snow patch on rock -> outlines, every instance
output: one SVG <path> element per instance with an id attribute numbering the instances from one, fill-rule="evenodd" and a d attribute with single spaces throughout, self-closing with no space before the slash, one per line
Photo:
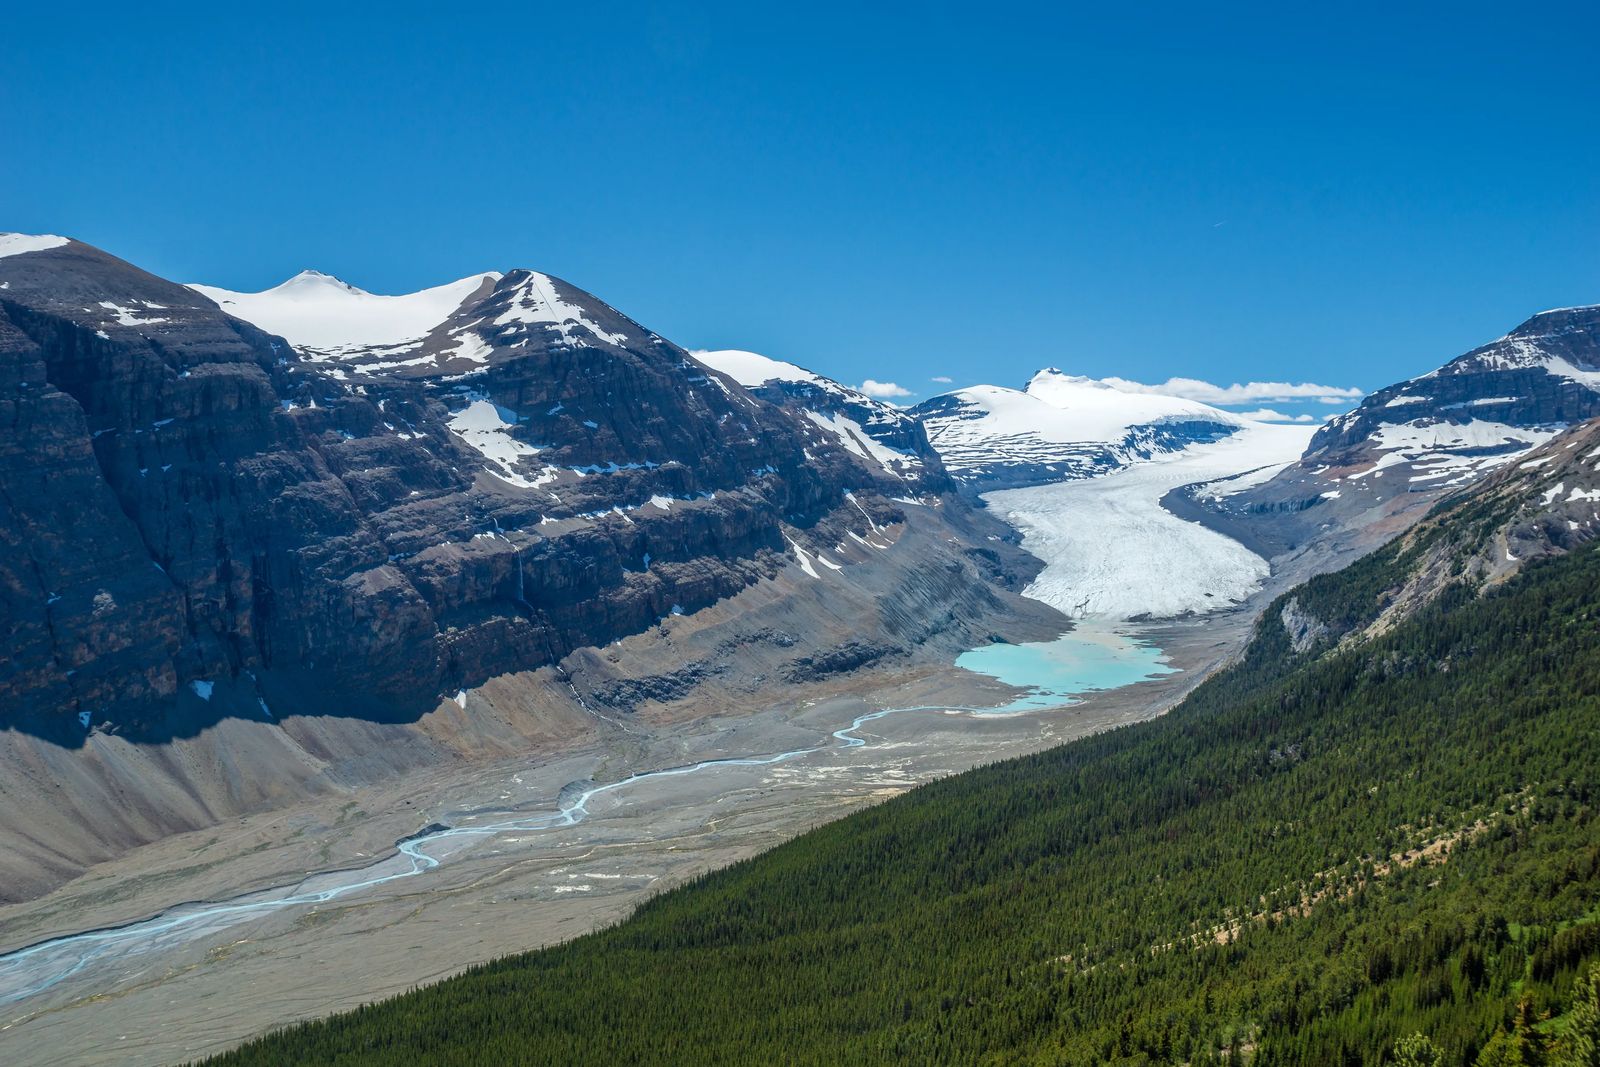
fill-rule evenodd
<path id="1" fill-rule="evenodd" d="M 889 447 L 869 436 L 860 423 L 842 415 L 807 410 L 803 413 L 814 424 L 834 435 L 847 450 L 861 458 L 872 460 L 892 472 L 897 461 L 915 463 L 919 462 L 914 454 Z"/>
<path id="2" fill-rule="evenodd" d="M 516 472 L 521 461 L 537 456 L 542 449 L 518 439 L 511 433 L 517 422 L 516 412 L 497 406 L 479 394 L 469 394 L 469 404 L 450 418 L 447 425 L 462 441 L 490 462 L 485 469 L 494 476 L 522 488 L 535 488 L 557 477 L 552 468 L 532 479 Z"/>
<path id="3" fill-rule="evenodd" d="M 567 344 L 574 343 L 573 330 L 580 329 L 609 344 L 622 345 L 627 341 L 626 334 L 607 332 L 586 315 L 582 307 L 567 302 L 561 298 L 552 279 L 547 275 L 530 271 L 513 292 L 508 309 L 493 320 L 496 326 L 518 324 L 547 326 L 558 330 Z"/>

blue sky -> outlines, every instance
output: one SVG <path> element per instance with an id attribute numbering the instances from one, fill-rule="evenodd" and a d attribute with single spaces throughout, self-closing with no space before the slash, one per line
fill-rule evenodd
<path id="1" fill-rule="evenodd" d="M 843 6 L 475 5 L 466 9 L 273 5 L 243 14 L 207 7 L 23 4 L 7 12 L 0 104 L 8 129 L 0 159 L 0 229 L 72 234 L 175 279 L 258 290 L 311 266 L 376 292 L 403 292 L 481 270 L 531 266 L 568 278 L 687 347 L 749 347 L 849 381 L 895 382 L 917 397 L 978 380 L 1018 386 L 1041 365 L 1138 380 L 1305 381 L 1371 389 L 1430 368 L 1546 307 L 1600 302 L 1600 80 L 1594 69 L 1597 5 L 1285 8 L 1289 6 L 1143 7 L 1130 16 L 1078 5 Z"/>

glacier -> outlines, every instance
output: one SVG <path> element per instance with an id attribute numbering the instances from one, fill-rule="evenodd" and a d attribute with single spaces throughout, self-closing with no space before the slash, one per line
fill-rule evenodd
<path id="1" fill-rule="evenodd" d="M 1076 618 L 1168 617 L 1219 610 L 1248 598 L 1271 572 L 1268 561 L 1227 536 L 1169 513 L 1160 503 L 1169 490 L 1200 482 L 1221 482 L 1211 491 L 1225 493 L 1265 479 L 1300 457 L 1313 431 L 1312 426 L 1244 423 L 1238 431 L 1218 441 L 1193 444 L 1098 477 L 988 492 L 981 497 L 993 510 L 1023 533 L 1023 547 L 1046 564 L 1024 593 Z"/>

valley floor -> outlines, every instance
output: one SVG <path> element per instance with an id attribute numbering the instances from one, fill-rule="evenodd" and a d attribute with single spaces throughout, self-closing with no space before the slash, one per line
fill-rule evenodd
<path id="1" fill-rule="evenodd" d="M 1242 614 L 1142 630 L 1183 673 L 1092 696 L 1075 707 L 1001 717 L 912 712 L 863 724 L 861 748 L 831 748 L 768 767 L 725 767 L 691 777 L 656 779 L 595 799 L 591 817 L 576 826 L 485 839 L 434 871 L 325 904 L 265 914 L 196 939 L 85 968 L 44 993 L 0 1008 L 0 1057 L 10 1064 L 170 1063 L 226 1048 L 265 1030 L 387 996 L 498 956 L 566 939 L 622 917 L 649 894 L 767 848 L 803 830 L 936 777 L 1163 712 L 1241 646 L 1249 621 Z M 709 718 L 692 730 L 623 733 L 535 764 L 505 763 L 411 777 L 404 784 L 289 809 L 162 841 L 100 866 L 46 897 L 0 910 L 0 952 L 65 934 L 151 915 L 181 899 L 221 899 L 255 888 L 294 882 L 307 872 L 361 865 L 392 851 L 394 841 L 433 822 L 459 824 L 477 811 L 549 811 L 571 781 L 614 781 L 631 773 L 712 758 L 774 753 L 818 744 L 865 711 L 930 703 L 999 704 L 1006 696 L 994 682 L 962 671 L 937 667 L 864 674 L 825 699 L 766 708 L 748 716 Z"/>

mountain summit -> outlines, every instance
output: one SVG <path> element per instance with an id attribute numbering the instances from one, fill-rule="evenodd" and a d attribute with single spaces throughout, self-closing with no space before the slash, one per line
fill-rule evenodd
<path id="1" fill-rule="evenodd" d="M 1142 459 L 1178 451 L 1192 444 L 1220 440 L 1248 424 L 1239 416 L 1193 401 L 1159 395 L 1123 391 L 1105 382 L 1046 368 L 1033 376 L 1022 391 L 985 384 L 936 396 L 912 408 L 953 477 L 982 491 L 1042 484 L 1106 473 Z"/>

